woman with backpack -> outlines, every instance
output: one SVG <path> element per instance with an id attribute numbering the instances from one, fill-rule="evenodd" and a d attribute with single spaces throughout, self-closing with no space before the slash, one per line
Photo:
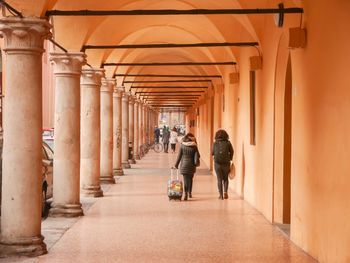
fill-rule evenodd
<path id="1" fill-rule="evenodd" d="M 195 137 L 192 133 L 187 133 L 182 140 L 182 141 L 178 155 L 177 160 L 174 166 L 177 169 L 181 160 L 180 171 L 183 176 L 184 180 L 184 188 L 185 192 L 184 201 L 188 200 L 188 198 L 192 198 L 192 189 L 194 173 L 196 172 L 196 167 L 199 166 L 200 155 L 198 149 Z"/>
<path id="2" fill-rule="evenodd" d="M 214 144 L 212 148 L 212 154 L 214 157 L 214 167 L 217 177 L 218 188 L 219 194 L 219 199 L 223 200 L 224 199 L 228 199 L 228 184 L 229 186 L 228 176 L 230 172 L 230 163 L 233 157 L 234 151 L 232 146 L 229 140 L 229 137 L 226 131 L 221 129 L 216 132 L 215 136 L 215 140 Z"/>

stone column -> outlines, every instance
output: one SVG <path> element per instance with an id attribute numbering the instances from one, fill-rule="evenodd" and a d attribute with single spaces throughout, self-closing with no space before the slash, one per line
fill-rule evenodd
<path id="1" fill-rule="evenodd" d="M 144 105 L 140 100 L 139 105 L 139 124 L 140 128 L 139 135 L 139 150 L 142 145 L 143 147 L 144 141 L 144 122 L 143 115 L 144 117 L 143 110 L 143 105 Z M 143 157 L 144 155 L 144 154 L 141 150 L 140 152 L 140 157 Z"/>
<path id="2" fill-rule="evenodd" d="M 137 100 L 135 100 L 134 109 L 134 159 L 139 160 L 140 160 L 139 147 L 139 133 L 140 129 L 139 118 L 139 101 Z"/>
<path id="3" fill-rule="evenodd" d="M 173 122 L 172 119 L 172 113 L 170 110 L 169 115 L 169 127 L 171 131 L 173 127 L 172 122 Z"/>
<path id="4" fill-rule="evenodd" d="M 129 153 L 129 93 L 125 92 L 122 97 L 122 167 L 126 169 L 131 168 L 131 167 L 128 161 Z"/>
<path id="5" fill-rule="evenodd" d="M 135 100 L 136 98 L 132 95 L 130 95 L 129 100 L 129 143 L 131 143 L 132 147 L 133 154 L 132 155 L 130 160 L 129 158 L 129 163 L 132 164 L 136 164 L 136 162 L 134 156 L 134 127 L 135 129 L 134 122 L 134 108 Z"/>
<path id="6" fill-rule="evenodd" d="M 144 111 L 145 117 L 145 124 L 144 128 L 145 134 L 145 143 L 148 144 L 150 143 L 149 138 L 149 120 L 148 107 L 145 103 Z"/>
<path id="7" fill-rule="evenodd" d="M 41 231 L 42 178 L 42 56 L 44 39 L 49 36 L 50 25 L 45 19 L 29 18 L 6 17 L 0 19 L 0 33 L 4 40 L 5 59 L 3 60 L 5 71 L 3 76 L 6 80 L 3 116 L 3 125 L 4 129 L 3 137 L 2 176 L 1 236 L 0 245 L 1 256 L 13 254 L 32 256 L 37 256 L 47 252 Z"/>
<path id="8" fill-rule="evenodd" d="M 55 80 L 55 141 L 53 171 L 53 179 L 54 183 L 53 192 L 53 203 L 51 204 L 50 215 L 53 216 L 74 217 L 83 215 L 80 200 L 80 81 L 82 66 L 86 62 L 84 53 L 51 53 L 50 61 L 53 65 Z"/>
<path id="9" fill-rule="evenodd" d="M 113 96 L 113 142 L 114 140 L 113 149 L 113 166 L 114 174 L 120 176 L 124 174 L 122 167 L 122 96 L 124 91 L 124 87 L 114 87 Z"/>
<path id="10" fill-rule="evenodd" d="M 100 185 L 100 96 L 101 80 L 104 70 L 100 69 L 95 69 L 87 68 L 82 70 L 81 85 L 81 167 L 81 180 L 82 192 L 84 196 L 97 197 L 104 196 Z"/>
<path id="11" fill-rule="evenodd" d="M 113 90 L 116 83 L 115 79 L 109 78 L 102 78 L 101 96 L 100 100 L 101 104 L 101 110 L 100 114 L 101 120 L 101 144 L 100 155 L 101 159 L 100 166 L 100 183 L 114 184 L 115 180 L 113 176 Z"/>

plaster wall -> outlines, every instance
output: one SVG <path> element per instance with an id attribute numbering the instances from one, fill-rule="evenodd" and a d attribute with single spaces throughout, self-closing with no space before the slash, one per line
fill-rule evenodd
<path id="1" fill-rule="evenodd" d="M 350 152 L 350 142 L 349 138 L 350 126 L 347 120 L 350 113 L 349 87 L 350 77 L 348 72 L 350 55 L 349 51 L 350 39 L 348 32 L 350 21 L 350 1 L 332 1 L 320 0 L 316 5 L 310 1 L 305 1 L 306 25 L 308 32 L 306 49 L 292 51 L 293 88 L 292 93 L 293 106 L 292 127 L 292 212 L 291 239 L 321 262 L 350 262 L 349 246 L 350 242 L 350 191 L 350 180 L 349 176 L 350 170 L 349 156 Z"/>

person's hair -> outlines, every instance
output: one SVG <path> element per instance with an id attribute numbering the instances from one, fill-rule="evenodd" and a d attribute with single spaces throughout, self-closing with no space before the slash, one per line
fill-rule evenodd
<path id="1" fill-rule="evenodd" d="M 215 139 L 228 140 L 229 138 L 229 136 L 225 130 L 221 129 L 217 131 L 215 135 Z"/>
<path id="2" fill-rule="evenodd" d="M 187 133 L 183 138 L 182 141 L 185 142 L 189 142 L 191 141 L 196 142 L 196 140 L 195 136 L 191 133 Z"/>
<path id="3" fill-rule="evenodd" d="M 172 131 L 177 131 L 176 127 L 173 127 Z"/>

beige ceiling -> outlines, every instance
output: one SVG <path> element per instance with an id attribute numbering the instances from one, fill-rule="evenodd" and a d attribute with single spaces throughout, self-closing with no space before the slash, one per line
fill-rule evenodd
<path id="1" fill-rule="evenodd" d="M 224 42 L 244 42 L 251 41 L 258 42 L 261 37 L 265 19 L 272 19 L 272 15 L 199 15 L 193 16 L 178 15 L 174 16 L 121 16 L 69 17 L 55 16 L 50 19 L 54 27 L 53 32 L 55 40 L 70 51 L 79 51 L 83 45 L 107 45 L 130 44 L 177 43 Z M 122 10 L 145 9 L 223 9 L 246 8 L 276 8 L 280 0 L 182 0 L 81 0 L 8 0 L 7 2 L 27 16 L 44 16 L 46 10 L 82 10 L 86 9 L 93 10 Z M 140 49 L 97 50 L 86 50 L 88 63 L 95 67 L 100 67 L 101 63 L 108 62 L 149 62 L 212 61 L 239 61 L 239 48 L 224 47 L 194 48 Z M 233 66 L 173 66 L 169 67 L 106 67 L 106 74 L 112 77 L 114 73 L 163 74 L 217 74 L 221 75 L 225 72 L 235 70 Z M 300 1 L 283 1 L 286 7 L 300 5 Z M 118 79 L 118 83 L 124 82 L 122 77 Z M 129 77 L 128 81 L 134 79 Z"/>

